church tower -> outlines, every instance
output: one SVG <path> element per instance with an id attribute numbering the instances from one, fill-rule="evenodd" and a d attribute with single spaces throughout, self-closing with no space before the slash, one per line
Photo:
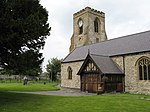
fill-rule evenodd
<path id="1" fill-rule="evenodd" d="M 89 7 L 85 7 L 87 8 L 81 10 L 81 11 L 78 12 L 73 15 L 73 34 L 71 38 L 70 52 L 74 50 L 75 48 L 99 42 L 107 40 L 107 38 L 105 30 L 105 15 L 104 13 L 93 9 Z"/>

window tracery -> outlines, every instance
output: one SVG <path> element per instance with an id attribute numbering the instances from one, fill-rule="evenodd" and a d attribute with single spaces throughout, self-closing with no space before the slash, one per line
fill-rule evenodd
<path id="1" fill-rule="evenodd" d="M 139 60 L 138 64 L 139 76 L 139 80 L 150 80 L 150 60 L 147 58 L 141 58 L 143 59 Z"/>

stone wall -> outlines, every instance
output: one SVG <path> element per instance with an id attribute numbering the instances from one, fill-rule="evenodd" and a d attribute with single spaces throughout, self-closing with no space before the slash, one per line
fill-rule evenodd
<path id="1" fill-rule="evenodd" d="M 145 56 L 149 58 L 150 58 L 150 52 L 148 53 L 143 53 L 131 55 L 120 56 L 112 57 L 112 58 L 124 72 L 125 69 L 125 92 L 136 93 L 149 94 L 150 96 L 150 80 L 139 80 L 138 67 L 136 65 L 137 60 L 142 57 Z"/>
<path id="2" fill-rule="evenodd" d="M 80 88 L 80 77 L 81 76 L 77 75 L 77 73 L 81 67 L 83 63 L 83 61 L 78 62 L 66 63 L 62 63 L 61 66 L 61 87 L 76 88 Z M 72 79 L 68 79 L 68 71 L 67 70 L 69 66 L 71 67 L 73 71 L 72 72 Z"/>

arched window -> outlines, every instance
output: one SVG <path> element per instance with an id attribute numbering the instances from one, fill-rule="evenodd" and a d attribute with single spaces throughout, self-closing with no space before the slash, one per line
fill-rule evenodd
<path id="1" fill-rule="evenodd" d="M 79 34 L 82 34 L 83 32 L 83 22 L 81 18 L 80 18 L 78 22 L 79 30 Z"/>
<path id="2" fill-rule="evenodd" d="M 69 66 L 67 70 L 68 72 L 68 79 L 72 79 L 72 68 Z"/>
<path id="3" fill-rule="evenodd" d="M 147 80 L 147 73 L 148 75 L 147 70 L 147 65 L 144 65 L 143 68 L 144 76 L 144 80 Z"/>
<path id="4" fill-rule="evenodd" d="M 150 63 L 148 66 L 148 80 L 150 80 Z"/>
<path id="5" fill-rule="evenodd" d="M 139 65 L 139 80 L 142 80 L 142 67 L 143 66 Z"/>
<path id="6" fill-rule="evenodd" d="M 79 34 L 82 34 L 83 32 L 83 25 L 79 27 Z"/>
<path id="7" fill-rule="evenodd" d="M 141 58 L 138 62 L 138 66 L 139 76 L 139 80 L 150 80 L 150 59 L 149 59 L 145 57 L 143 58 Z"/>
<path id="8" fill-rule="evenodd" d="M 98 32 L 99 28 L 99 21 L 97 17 L 94 21 L 94 31 L 97 32 Z"/>

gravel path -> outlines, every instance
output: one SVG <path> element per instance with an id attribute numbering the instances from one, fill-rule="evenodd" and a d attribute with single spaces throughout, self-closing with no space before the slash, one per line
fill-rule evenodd
<path id="1" fill-rule="evenodd" d="M 23 93 L 36 94 L 47 95 L 60 96 L 90 96 L 97 95 L 97 94 L 85 92 L 83 92 L 79 90 L 75 89 L 61 88 L 59 89 L 61 90 L 55 91 L 48 91 L 34 92 L 21 92 Z"/>
<path id="2" fill-rule="evenodd" d="M 61 90 L 53 91 L 44 91 L 30 92 L 15 91 L 8 91 L 11 92 L 20 93 L 35 94 L 45 95 L 56 96 L 93 96 L 97 95 L 97 93 L 93 93 L 83 92 L 78 89 L 63 88 L 59 86 L 61 85 L 58 85 L 55 87 L 60 89 Z M 113 95 L 111 94 L 106 94 L 109 95 Z M 149 100 L 150 100 L 150 99 L 146 99 Z"/>

